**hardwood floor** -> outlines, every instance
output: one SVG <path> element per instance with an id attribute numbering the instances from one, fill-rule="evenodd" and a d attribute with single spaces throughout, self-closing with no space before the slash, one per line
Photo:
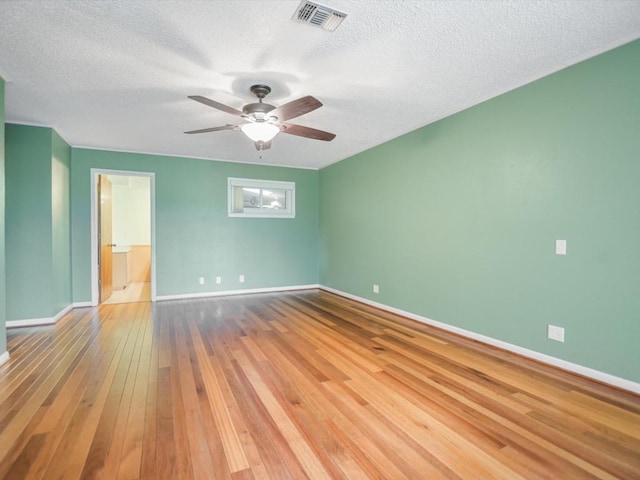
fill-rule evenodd
<path id="1" fill-rule="evenodd" d="M 640 478 L 640 398 L 325 292 L 311 291 L 150 303 L 134 303 L 75 310 L 51 327 L 9 329 L 10 362 L 0 367 L 0 478 L 209 479 L 321 479 L 325 478 L 446 479 L 636 479 Z"/>
<path id="2" fill-rule="evenodd" d="M 103 302 L 103 304 L 112 304 L 129 303 L 151 301 L 151 290 L 149 282 L 135 282 L 129 284 L 126 288 L 119 290 L 114 290 L 108 299 Z"/>

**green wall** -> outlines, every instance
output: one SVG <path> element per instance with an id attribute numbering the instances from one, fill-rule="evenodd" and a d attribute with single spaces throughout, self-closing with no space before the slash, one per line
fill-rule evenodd
<path id="1" fill-rule="evenodd" d="M 6 286 L 5 243 L 5 143 L 4 120 L 4 80 L 0 76 L 0 356 L 7 351 L 6 332 Z"/>
<path id="2" fill-rule="evenodd" d="M 52 185 L 51 180 L 51 129 L 47 128 L 8 124 L 5 129 L 6 139 L 6 228 L 7 320 L 17 320 L 50 317 L 56 313 L 53 309 L 53 289 L 51 271 L 52 259 L 51 236 L 52 227 L 51 204 Z"/>
<path id="3" fill-rule="evenodd" d="M 155 173 L 156 203 L 156 222 L 157 296 L 163 296 L 243 289 L 318 284 L 317 250 L 318 238 L 318 171 L 222 162 L 163 156 L 125 153 L 74 148 L 72 152 L 71 183 L 73 296 L 74 302 L 91 302 L 90 168 L 151 172 Z M 296 183 L 296 219 L 228 218 L 227 213 L 227 180 L 229 176 L 273 180 L 292 181 Z M 224 277 L 222 284 L 216 285 L 214 280 L 217 275 Z M 238 283 L 239 274 L 245 274 L 245 284 Z M 205 284 L 200 286 L 197 279 L 205 276 Z"/>
<path id="4" fill-rule="evenodd" d="M 6 124 L 6 238 L 7 312 L 7 320 L 22 320 L 52 317 L 71 304 L 69 177 L 70 147 L 51 128 Z"/>
<path id="5" fill-rule="evenodd" d="M 503 341 L 638 382 L 640 378 L 640 320 L 640 160 L 640 40 L 584 62 L 326 168 L 320 173 L 320 278 L 321 284 Z M 565 327 L 565 344 L 546 339 L 547 323 Z M 555 256 L 555 239 L 567 239 L 568 255 Z M 379 295 L 372 294 L 373 283 L 381 285 Z"/>
<path id="6" fill-rule="evenodd" d="M 52 187 L 51 205 L 52 227 L 52 275 L 55 280 L 53 284 L 53 300 L 54 312 L 59 312 L 72 303 L 71 282 L 71 236 L 70 213 L 70 174 L 71 148 L 56 132 L 52 130 L 52 161 L 51 165 Z"/>

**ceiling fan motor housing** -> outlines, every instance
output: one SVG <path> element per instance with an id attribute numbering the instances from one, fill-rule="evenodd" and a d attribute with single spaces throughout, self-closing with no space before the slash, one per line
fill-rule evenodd
<path id="1" fill-rule="evenodd" d="M 248 104 L 243 107 L 243 113 L 256 119 L 259 120 L 263 119 L 266 114 L 276 108 L 275 106 L 261 102 L 272 90 L 269 86 L 261 84 L 257 84 L 250 87 L 250 91 L 259 99 L 259 103 L 254 103 Z"/>
<path id="2" fill-rule="evenodd" d="M 260 102 L 261 103 L 253 103 L 245 105 L 242 110 L 245 115 L 253 116 L 254 118 L 259 119 L 263 118 L 265 114 L 275 109 L 276 108 L 272 105 Z"/>

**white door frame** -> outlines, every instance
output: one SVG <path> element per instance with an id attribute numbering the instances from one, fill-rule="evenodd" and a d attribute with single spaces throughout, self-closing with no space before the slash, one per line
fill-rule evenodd
<path id="1" fill-rule="evenodd" d="M 156 241 L 155 218 L 155 173 L 151 172 L 146 172 L 92 168 L 90 176 L 91 186 L 91 305 L 96 307 L 99 303 L 99 279 L 98 256 L 98 218 L 97 189 L 98 175 L 104 175 L 141 176 L 150 178 L 150 206 L 151 250 L 151 301 L 156 301 Z"/>

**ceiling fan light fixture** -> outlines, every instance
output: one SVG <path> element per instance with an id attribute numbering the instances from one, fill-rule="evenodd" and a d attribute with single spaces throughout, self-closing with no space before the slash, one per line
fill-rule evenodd
<path id="1" fill-rule="evenodd" d="M 255 142 L 259 141 L 266 142 L 270 141 L 281 131 L 277 126 L 267 122 L 254 122 L 252 123 L 247 123 L 240 126 L 241 129 L 245 135 Z"/>
<path id="2" fill-rule="evenodd" d="M 184 132 L 190 134 L 241 129 L 245 135 L 253 141 L 258 151 L 266 150 L 271 148 L 271 140 L 281 131 L 289 135 L 326 141 L 330 141 L 335 138 L 335 134 L 312 128 L 289 123 L 282 123 L 290 119 L 295 118 L 315 110 L 323 105 L 320 101 L 309 95 L 297 99 L 276 107 L 263 102 L 264 97 L 271 91 L 270 87 L 257 83 L 250 88 L 251 92 L 258 98 L 258 102 L 245 105 L 241 111 L 202 96 L 189 96 L 188 98 L 208 106 L 245 119 L 247 123 L 200 129 Z"/>

